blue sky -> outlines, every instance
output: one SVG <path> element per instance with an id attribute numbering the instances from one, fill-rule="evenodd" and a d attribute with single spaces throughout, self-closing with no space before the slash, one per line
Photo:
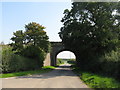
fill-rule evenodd
<path id="1" fill-rule="evenodd" d="M 59 33 L 61 26 L 62 28 L 62 23 L 60 21 L 64 15 L 63 13 L 65 9 L 70 9 L 71 7 L 71 2 L 3 2 L 1 3 L 0 4 L 0 8 L 2 12 L 2 16 L 0 16 L 0 18 L 2 21 L 1 23 L 0 21 L 0 25 L 2 25 L 2 29 L 0 26 L 0 32 L 1 36 L 0 41 L 1 43 L 2 41 L 6 44 L 10 43 L 11 42 L 10 39 L 13 35 L 13 31 L 14 32 L 18 30 L 25 30 L 24 26 L 29 23 L 32 22 L 36 22 L 46 27 L 45 31 L 46 31 L 50 41 L 61 41 L 60 37 L 59 39 L 58 31 Z M 75 58 L 74 54 L 70 52 L 66 51 L 59 53 L 57 57 L 60 58 Z"/>
<path id="2" fill-rule="evenodd" d="M 64 15 L 63 14 L 64 10 L 66 9 L 70 9 L 71 7 L 71 2 L 2 2 L 2 33 L 2 41 L 0 38 L 0 42 L 3 41 L 5 42 L 3 43 L 7 43 L 11 42 L 10 39 L 13 35 L 13 31 L 14 32 L 18 30 L 24 30 L 24 26 L 30 22 L 36 22 L 46 27 L 45 31 L 46 31 L 50 41 L 61 41 L 59 37 L 58 32 L 59 32 L 62 25 L 62 23 L 60 21 Z"/>

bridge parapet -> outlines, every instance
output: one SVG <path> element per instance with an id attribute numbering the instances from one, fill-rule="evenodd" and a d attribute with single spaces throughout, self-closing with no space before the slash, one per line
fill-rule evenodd
<path id="1" fill-rule="evenodd" d="M 51 46 L 60 46 L 64 44 L 61 42 L 50 42 L 51 44 Z"/>

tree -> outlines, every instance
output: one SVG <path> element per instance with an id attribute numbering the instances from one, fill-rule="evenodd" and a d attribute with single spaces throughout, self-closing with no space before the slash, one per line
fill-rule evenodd
<path id="1" fill-rule="evenodd" d="M 25 25 L 25 29 L 24 33 L 22 30 L 17 31 L 13 33 L 15 35 L 10 39 L 14 42 L 10 44 L 15 52 L 15 53 L 28 58 L 31 58 L 29 59 L 34 61 L 33 63 L 37 64 L 34 66 L 32 66 L 33 68 L 35 67 L 37 69 L 43 66 L 43 62 L 45 57 L 45 55 L 49 50 L 49 46 L 50 44 L 48 40 L 49 39 L 45 31 L 44 32 L 45 27 L 38 24 L 39 23 L 31 22 L 33 23 L 29 23 L 28 25 Z M 28 65 L 28 66 L 32 67 L 30 66 L 32 65 Z M 30 60 L 29 62 L 27 63 L 31 62 Z M 26 62 L 25 60 L 24 63 Z"/>
<path id="2" fill-rule="evenodd" d="M 13 50 L 18 50 L 16 51 L 20 52 L 26 47 L 32 45 L 40 48 L 46 52 L 48 52 L 49 48 L 49 43 L 48 38 L 49 40 L 48 35 L 47 37 L 45 30 L 44 32 L 45 27 L 38 24 L 39 23 L 31 22 L 33 23 L 29 23 L 28 25 L 25 25 L 25 32 L 24 32 L 21 30 L 15 32 L 13 37 L 10 39 L 14 42 L 11 44 L 13 46 Z"/>
<path id="3" fill-rule="evenodd" d="M 9 44 L 12 46 L 13 46 L 13 50 L 18 52 L 18 53 L 22 51 L 24 46 L 25 36 L 24 32 L 21 30 L 17 31 L 12 34 L 14 35 L 11 39 L 14 43 Z"/>
<path id="4" fill-rule="evenodd" d="M 3 41 L 0 43 L 0 45 L 5 45 Z"/>
<path id="5" fill-rule="evenodd" d="M 119 11 L 120 2 L 113 3 L 107 2 L 73 2 L 72 5 L 72 9 L 69 11 L 67 8 L 64 12 L 65 16 L 62 18 L 61 22 L 63 23 L 63 27 L 61 27 L 61 31 L 59 33 L 60 37 L 65 45 L 65 46 L 70 48 L 76 52 L 76 54 L 78 57 L 78 59 L 83 59 L 85 63 L 86 61 L 84 60 L 90 60 L 94 59 L 95 56 L 99 56 L 111 51 L 111 50 L 115 50 L 118 45 L 119 45 L 119 41 L 118 36 L 119 38 L 120 29 L 117 27 L 120 26 L 119 15 L 120 15 L 118 11 Z"/>
<path id="6" fill-rule="evenodd" d="M 25 25 L 26 33 L 25 31 L 26 37 L 26 41 L 27 45 L 28 43 L 33 45 L 36 46 L 40 47 L 42 49 L 46 52 L 48 52 L 49 47 L 49 43 L 48 39 L 49 39 L 46 33 L 43 29 L 45 29 L 45 27 L 38 24 L 34 22 L 31 23 L 27 24 L 29 25 Z"/>

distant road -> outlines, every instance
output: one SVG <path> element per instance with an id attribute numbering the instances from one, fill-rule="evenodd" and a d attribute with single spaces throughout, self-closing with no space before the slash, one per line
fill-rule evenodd
<path id="1" fill-rule="evenodd" d="M 18 77 L 6 78 L 2 79 L 3 81 L 3 88 L 88 88 L 88 86 L 83 83 L 78 76 L 75 75 L 72 71 L 69 66 L 71 65 L 67 64 L 64 64 L 52 71 L 44 74 L 40 74 L 28 76 L 22 76 Z"/>

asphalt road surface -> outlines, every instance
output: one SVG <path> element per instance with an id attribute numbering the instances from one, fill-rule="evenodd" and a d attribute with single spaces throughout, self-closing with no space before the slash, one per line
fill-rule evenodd
<path id="1" fill-rule="evenodd" d="M 67 64 L 64 64 L 52 71 L 47 73 L 34 75 L 28 76 L 13 77 L 9 78 L 3 78 L 2 81 L 2 88 L 90 88 L 82 82 L 79 77 L 75 75 L 72 71 L 69 66 L 71 65 Z"/>

